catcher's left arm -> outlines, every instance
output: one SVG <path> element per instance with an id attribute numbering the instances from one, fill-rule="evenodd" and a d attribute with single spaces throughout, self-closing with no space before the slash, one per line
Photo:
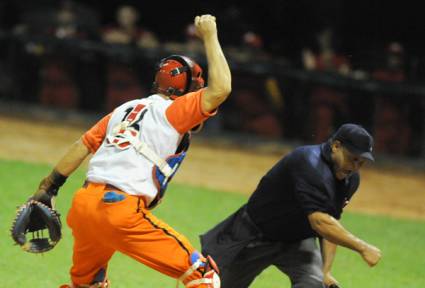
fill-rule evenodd
<path id="1" fill-rule="evenodd" d="M 17 214 L 13 222 L 11 231 L 13 240 L 27 252 L 37 253 L 46 252 L 54 247 L 61 237 L 61 225 L 59 213 L 55 210 L 54 201 L 54 197 L 57 196 L 59 188 L 64 184 L 68 176 L 79 167 L 90 152 L 81 139 L 72 145 L 68 152 L 64 156 L 57 164 L 51 173 L 41 181 L 37 190 L 31 198 L 24 204 L 18 208 Z M 31 232 L 33 236 L 31 240 L 27 240 L 26 235 Z M 49 237 L 44 237 L 43 230 L 48 230 Z"/>

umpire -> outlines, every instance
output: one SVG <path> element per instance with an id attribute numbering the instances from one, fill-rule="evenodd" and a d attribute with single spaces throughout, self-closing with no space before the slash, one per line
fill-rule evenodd
<path id="1" fill-rule="evenodd" d="M 372 154 L 373 138 L 363 127 L 355 124 L 343 124 L 327 142 L 317 145 L 299 147 L 279 161 L 262 179 L 246 204 L 233 214 L 206 233 L 200 236 L 204 255 L 211 255 L 216 261 L 221 271 L 222 288 L 237 288 L 248 287 L 261 272 L 272 264 L 289 277 L 293 288 L 321 288 L 339 284 L 331 275 L 331 268 L 338 244 L 357 252 L 370 267 L 376 265 L 382 256 L 380 250 L 353 235 L 342 226 L 339 221 L 344 207 L 349 201 L 359 186 L 360 178 L 358 171 L 366 161 L 375 161 Z M 321 240 L 319 249 L 316 238 Z"/>

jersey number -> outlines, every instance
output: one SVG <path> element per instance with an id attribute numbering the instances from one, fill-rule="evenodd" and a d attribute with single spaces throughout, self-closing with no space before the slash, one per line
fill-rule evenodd
<path id="1" fill-rule="evenodd" d="M 108 145 L 112 145 L 118 148 L 123 149 L 127 149 L 131 144 L 127 137 L 129 136 L 128 133 L 130 133 L 132 137 L 137 137 L 139 133 L 140 129 L 140 122 L 143 118 L 147 110 L 143 104 L 139 104 L 134 107 L 131 107 L 127 109 L 121 123 L 119 123 L 113 132 L 112 137 L 108 137 Z"/>

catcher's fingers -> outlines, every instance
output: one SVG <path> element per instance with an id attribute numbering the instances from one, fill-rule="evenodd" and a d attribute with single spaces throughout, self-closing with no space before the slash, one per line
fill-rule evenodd
<path id="1" fill-rule="evenodd" d="M 196 15 L 195 22 L 195 26 L 198 25 L 204 25 L 217 22 L 216 21 L 216 17 L 209 14 L 205 14 L 207 15 L 197 16 Z"/>
<path id="2" fill-rule="evenodd" d="M 46 190 L 42 188 L 39 188 L 33 195 L 31 198 L 32 200 L 39 201 L 44 203 L 49 201 L 52 196 Z"/>
<path id="3" fill-rule="evenodd" d="M 45 190 L 41 189 L 40 189 L 29 199 L 32 200 L 37 201 L 42 203 L 53 209 L 55 209 L 55 197 L 53 196 Z"/>
<path id="4" fill-rule="evenodd" d="M 200 21 L 204 21 L 208 20 L 212 21 L 216 21 L 216 17 L 209 14 L 204 14 L 206 15 L 196 16 L 195 19 L 195 25 L 199 25 Z"/>
<path id="5" fill-rule="evenodd" d="M 217 32 L 216 25 L 216 18 L 211 15 L 207 14 L 200 16 L 196 16 L 194 22 L 196 30 L 196 33 L 198 37 L 203 38 L 209 35 L 213 34 Z"/>

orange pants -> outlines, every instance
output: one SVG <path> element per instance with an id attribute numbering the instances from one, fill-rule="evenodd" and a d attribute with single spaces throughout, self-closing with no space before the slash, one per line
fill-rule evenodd
<path id="1" fill-rule="evenodd" d="M 67 219 L 67 223 L 71 227 L 74 238 L 73 265 L 70 272 L 72 281 L 75 285 L 90 284 L 99 270 L 104 269 L 106 272 L 107 265 L 114 252 L 118 251 L 162 273 L 175 278 L 178 278 L 191 267 L 190 256 L 195 250 L 186 238 L 157 218 L 146 208 L 142 197 L 132 196 L 118 190 L 107 189 L 104 184 L 91 183 L 76 192 Z M 103 195 L 109 191 L 114 191 L 125 196 L 123 200 L 111 203 L 103 201 Z M 185 283 L 203 276 L 196 270 L 191 276 L 185 279 Z"/>

